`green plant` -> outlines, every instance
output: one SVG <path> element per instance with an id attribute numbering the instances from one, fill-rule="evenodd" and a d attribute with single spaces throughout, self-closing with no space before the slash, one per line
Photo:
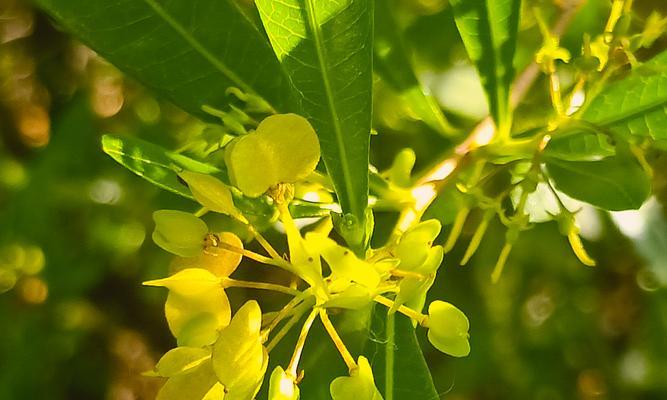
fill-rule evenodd
<path id="1" fill-rule="evenodd" d="M 328 376 L 333 399 L 438 398 L 415 334 L 415 324 L 428 329 L 428 338 L 438 350 L 459 358 L 470 353 L 468 318 L 454 306 L 436 299 L 423 312 L 427 295 L 445 255 L 453 249 L 471 212 L 482 214 L 460 263 L 465 264 L 473 257 L 491 221 L 497 218 L 506 228 L 505 240 L 490 279 L 498 282 L 518 237 L 537 221 L 536 212 L 556 221 L 582 264 L 596 265 L 582 245 L 574 211 L 565 196 L 608 210 L 638 209 L 651 193 L 651 155 L 665 144 L 667 53 L 654 54 L 653 44 L 664 32 L 665 20 L 654 13 L 639 31 L 633 23 L 632 0 L 613 0 L 605 28 L 594 38 L 583 34 L 580 54 L 572 54 L 560 45 L 561 24 L 552 32 L 538 3 L 527 5 L 518 0 L 449 2 L 469 59 L 476 65 L 488 102 L 490 117 L 471 129 L 462 129 L 448 120 L 433 99 L 422 90 L 395 28 L 391 6 L 385 1 L 256 0 L 254 6 L 234 1 L 165 2 L 128 0 L 103 6 L 83 1 L 38 0 L 41 6 L 113 63 L 212 126 L 174 152 L 131 137 L 104 136 L 103 150 L 130 170 L 161 187 L 198 202 L 200 208 L 193 213 L 171 210 L 156 211 L 154 243 L 179 257 L 174 275 L 145 283 L 170 289 L 164 311 L 178 347 L 164 355 L 152 373 L 167 378 L 159 399 L 252 399 L 265 381 L 270 399 L 297 399 L 309 381 L 298 364 L 313 325 L 318 319 L 345 363 L 349 376 Z M 416 116 L 434 132 L 458 144 L 423 173 L 412 174 L 417 155 L 410 149 L 399 151 L 390 167 L 381 173 L 369 165 L 374 70 L 384 83 L 401 94 Z M 544 39 L 525 71 L 515 78 L 515 53 L 521 12 L 538 27 Z M 292 297 L 276 312 L 266 312 L 252 298 L 233 313 L 226 292 L 234 287 L 273 291 Z M 549 100 L 538 118 L 525 123 L 517 112 L 538 67 L 544 74 Z M 288 272 L 291 284 L 230 278 L 244 259 Z M 368 340 L 355 355 L 329 316 L 341 312 L 340 326 L 348 317 L 366 339 L 373 335 L 382 340 Z M 291 358 L 277 360 L 269 375 L 270 355 L 292 330 L 296 335 Z M 390 210 L 399 215 L 393 227 L 384 233 L 375 228 L 373 211 Z M 279 220 L 290 255 L 285 258 L 265 236 Z M 223 214 L 230 231 L 217 232 L 204 221 L 212 214 Z M 548 196 L 555 209 L 534 209 L 536 196 Z M 250 250 L 236 234 L 257 242 L 264 253 Z M 574 82 L 563 87 L 561 71 L 568 65 Z M 317 218 L 316 222 L 300 230 L 298 219 Z M 437 244 L 442 226 L 448 227 L 441 244 Z M 635 54 L 652 54 L 642 63 Z"/>

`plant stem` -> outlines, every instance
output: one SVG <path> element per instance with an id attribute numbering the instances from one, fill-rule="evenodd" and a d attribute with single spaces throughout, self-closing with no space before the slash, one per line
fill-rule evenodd
<path id="1" fill-rule="evenodd" d="M 502 273 L 508 257 L 511 251 L 512 247 L 512 243 L 506 242 L 501 251 L 498 259 L 491 276 L 492 281 L 494 284 L 498 282 Z"/>
<path id="2" fill-rule="evenodd" d="M 386 319 L 385 340 L 386 340 L 385 349 L 385 396 L 386 400 L 393 400 L 394 396 L 394 377 L 395 339 L 395 314 L 389 314 Z"/>
<path id="3" fill-rule="evenodd" d="M 266 346 L 268 352 L 275 348 L 296 323 L 299 321 L 305 312 L 311 305 L 304 303 L 295 309 L 295 313 L 285 325 L 280 329 Z"/>
<path id="4" fill-rule="evenodd" d="M 296 344 L 295 349 L 289 364 L 288 363 L 287 371 L 293 374 L 291 376 L 297 376 L 297 371 L 298 365 L 305 343 L 308 333 L 318 313 L 318 309 L 316 308 L 311 311 L 303 325 L 298 339 Z"/>
<path id="5" fill-rule="evenodd" d="M 299 295 L 295 297 L 282 308 L 270 323 L 268 327 L 264 329 L 269 332 L 275 328 L 289 313 L 303 301 L 305 300 L 306 296 L 310 294 L 308 290 L 306 290 Z"/>
<path id="6" fill-rule="evenodd" d="M 283 259 L 279 254 L 272 246 L 250 222 L 242 215 L 235 216 L 238 221 L 246 225 L 248 229 L 253 235 L 257 241 L 273 259 Z"/>
<path id="7" fill-rule="evenodd" d="M 335 328 L 329 318 L 327 314 L 326 309 L 322 308 L 319 313 L 322 323 L 337 349 L 341 355 L 344 361 L 347 366 L 349 371 L 351 371 L 356 368 L 357 368 L 357 364 L 337 332 Z"/>
<path id="8" fill-rule="evenodd" d="M 266 290 L 283 293 L 288 295 L 297 296 L 303 292 L 286 286 L 275 284 L 269 283 L 248 281 L 231 279 L 232 278 L 225 278 L 223 281 L 223 286 L 227 288 L 228 287 L 233 287 Z"/>
<path id="9" fill-rule="evenodd" d="M 397 308 L 397 311 L 401 313 L 414 320 L 422 326 L 427 320 L 427 316 L 412 309 L 408 307 L 402 305 Z M 387 307 L 391 309 L 394 306 L 395 302 L 382 296 L 375 296 L 374 301 Z"/>
<path id="10" fill-rule="evenodd" d="M 231 251 L 258 262 L 264 264 L 276 266 L 287 270 L 292 272 L 292 268 L 290 264 L 284 260 L 280 259 L 276 259 L 270 258 L 254 252 L 241 248 L 234 246 L 224 242 L 218 242 L 217 248 L 226 250 Z"/>

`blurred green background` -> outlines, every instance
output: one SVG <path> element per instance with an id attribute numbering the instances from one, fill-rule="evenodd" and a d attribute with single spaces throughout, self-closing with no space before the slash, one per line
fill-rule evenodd
<path id="1" fill-rule="evenodd" d="M 132 134 L 175 150 L 207 127 L 173 106 L 158 99 L 60 29 L 25 0 L 0 0 L 0 400 L 47 399 L 153 399 L 161 382 L 139 375 L 152 367 L 158 356 L 174 345 L 163 317 L 164 292 L 141 287 L 141 281 L 167 274 L 170 257 L 150 242 L 152 210 L 163 208 L 194 209 L 194 204 L 154 187 L 123 169 L 100 150 L 99 139 L 102 133 Z M 491 284 L 489 276 L 505 235 L 499 224 L 493 226 L 471 264 L 463 269 L 457 265 L 479 217 L 474 214 L 453 254 L 448 255 L 432 293 L 459 306 L 471 319 L 471 356 L 459 360 L 423 346 L 439 391 L 447 399 L 667 399 L 667 222 L 664 203 L 667 198 L 667 156 L 654 155 L 655 197 L 639 211 L 610 214 L 586 208 L 579 215 L 583 239 L 600 267 L 591 268 L 580 265 L 554 223 L 539 224 L 520 238 L 499 284 Z M 471 128 L 487 111 L 477 77 L 468 63 L 446 3 L 441 0 L 401 0 L 392 2 L 405 45 L 412 55 L 420 77 L 458 127 Z M 375 123 L 379 135 L 373 137 L 372 162 L 380 169 L 387 168 L 397 151 L 408 145 L 416 150 L 419 170 L 455 145 L 415 119 L 408 104 L 378 79 L 376 86 Z M 610 0 L 564 1 L 526 1 L 526 7 L 539 6 L 552 22 L 571 4 L 581 3 L 562 43 L 577 54 L 583 33 L 600 34 L 605 21 Z M 518 126 L 527 126 L 545 116 L 546 84 L 540 79 L 519 110 Z M 517 62 L 520 68 L 527 64 L 541 41 L 534 19 L 524 11 Z M 648 0 L 636 2 L 638 31 L 652 10 L 667 14 L 667 2 Z M 377 213 L 378 230 L 387 229 L 396 216 Z M 664 36 L 642 58 L 667 47 Z M 574 74 L 566 67 L 561 72 L 565 87 Z"/>

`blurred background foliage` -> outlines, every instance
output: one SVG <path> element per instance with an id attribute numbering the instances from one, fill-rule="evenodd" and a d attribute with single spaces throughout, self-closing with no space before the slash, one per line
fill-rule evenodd
<path id="1" fill-rule="evenodd" d="M 153 399 L 161 381 L 140 376 L 173 344 L 162 313 L 165 293 L 141 287 L 141 281 L 166 274 L 171 260 L 150 241 L 152 211 L 159 208 L 195 209 L 192 203 L 156 188 L 125 171 L 100 150 L 99 138 L 102 133 L 131 134 L 176 150 L 211 128 L 149 93 L 60 29 L 25 0 L 0 0 L 0 400 L 44 399 Z M 432 293 L 459 306 L 471 318 L 472 352 L 468 358 L 455 359 L 423 346 L 442 397 L 450 399 L 667 399 L 667 220 L 664 206 L 667 199 L 667 157 L 654 156 L 655 197 L 640 210 L 612 214 L 585 207 L 578 215 L 586 245 L 600 266 L 592 269 L 579 264 L 553 222 L 540 224 L 522 236 L 499 283 L 492 285 L 489 276 L 504 238 L 502 226 L 492 225 L 477 255 L 465 269 L 457 265 L 480 216 L 472 216 L 455 251 L 448 255 Z M 468 130 L 487 114 L 483 93 L 473 68 L 467 61 L 448 6 L 444 0 L 389 0 L 406 50 L 411 54 L 417 73 L 456 126 Z M 375 123 L 371 159 L 380 170 L 387 168 L 399 150 L 410 145 L 417 154 L 417 170 L 423 169 L 457 143 L 438 134 L 416 118 L 408 102 L 378 78 L 376 82 Z M 528 7 L 539 6 L 552 22 L 569 12 L 572 18 L 562 42 L 573 54 L 578 54 L 584 33 L 600 34 L 608 12 L 610 0 L 525 0 L 516 64 L 520 71 L 528 64 L 542 39 Z M 543 119 L 548 106 L 546 84 L 541 77 L 518 111 L 517 125 L 529 127 Z M 639 31 L 652 10 L 667 15 L 667 3 L 652 0 L 636 1 L 636 26 Z M 397 216 L 380 212 L 376 216 L 378 231 L 387 230 Z M 667 47 L 664 35 L 640 59 Z M 566 87 L 575 73 L 566 67 L 559 72 Z M 447 205 L 429 211 L 436 217 L 447 213 Z"/>

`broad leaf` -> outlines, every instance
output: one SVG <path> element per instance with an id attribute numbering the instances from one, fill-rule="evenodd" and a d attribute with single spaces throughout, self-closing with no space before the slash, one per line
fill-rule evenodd
<path id="1" fill-rule="evenodd" d="M 593 161 L 616 154 L 611 141 L 610 137 L 594 130 L 573 128 L 559 133 L 549 141 L 544 151 L 544 155 L 548 157 L 571 161 Z"/>
<path id="2" fill-rule="evenodd" d="M 440 398 L 434 384 L 429 370 L 416 337 L 415 330 L 410 319 L 399 313 L 388 315 L 385 307 L 377 305 L 373 317 L 372 327 L 373 333 L 379 340 L 368 341 L 365 353 L 373 365 L 374 374 L 376 383 L 385 400 L 417 399 L 430 400 L 436 400 Z"/>
<path id="3" fill-rule="evenodd" d="M 371 119 L 372 69 L 372 36 L 373 2 L 364 0 L 322 1 L 310 0 L 256 0 L 260 15 L 277 56 L 290 78 L 296 97 L 298 112 L 309 119 L 319 136 L 323 159 L 330 175 L 344 213 L 350 213 L 359 221 L 364 221 L 368 194 L 368 166 Z"/>
<path id="4" fill-rule="evenodd" d="M 509 133 L 511 118 L 509 102 L 510 86 L 514 77 L 513 59 L 516 46 L 521 0 L 450 0 L 456 23 L 470 59 L 476 64 L 480 77 L 488 98 L 490 112 L 500 132 Z"/>
<path id="5" fill-rule="evenodd" d="M 221 109 L 228 103 L 226 89 L 236 87 L 247 93 L 261 95 L 278 110 L 285 109 L 288 86 L 281 68 L 272 53 L 264 32 L 240 9 L 235 0 L 194 0 L 190 1 L 170 0 L 121 0 L 113 1 L 67 0 L 36 0 L 38 4 L 67 29 L 119 68 L 164 95 L 179 106 L 200 117 L 209 117 L 201 110 L 202 104 Z"/>
<path id="6" fill-rule="evenodd" d="M 596 161 L 567 161 L 555 159 L 549 159 L 546 163 L 547 169 L 557 188 L 564 193 L 574 198 L 604 209 L 613 211 L 631 209 L 638 209 L 649 196 L 651 188 L 649 177 L 639 164 L 634 159 L 615 156 Z"/>
<path id="7" fill-rule="evenodd" d="M 374 69 L 385 82 L 402 96 L 407 106 L 425 123 L 435 130 L 443 134 L 451 135 L 454 131 L 445 118 L 443 113 L 434 97 L 426 93 L 418 80 L 416 76 L 390 8 L 390 2 L 386 0 L 375 0 L 375 6 Z"/>
<path id="8" fill-rule="evenodd" d="M 649 136 L 657 140 L 667 140 L 667 51 L 660 54 L 631 73 L 629 77 L 609 85 L 597 96 L 592 100 L 589 106 L 585 109 L 581 118 L 598 126 L 606 128 L 612 132 L 627 137 L 633 135 L 645 137 Z"/>

